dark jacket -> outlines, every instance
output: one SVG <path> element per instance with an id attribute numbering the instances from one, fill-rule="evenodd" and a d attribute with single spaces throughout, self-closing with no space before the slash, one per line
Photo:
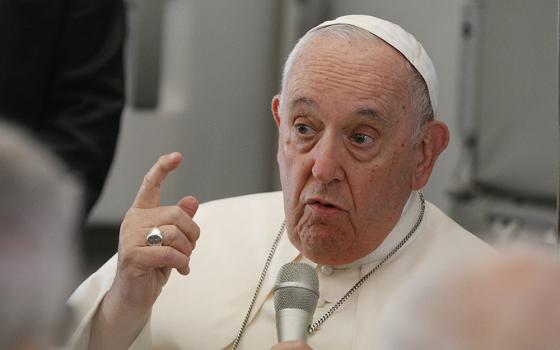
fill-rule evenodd
<path id="1" fill-rule="evenodd" d="M 123 61 L 123 44 L 125 32 L 125 14 L 122 0 L 0 0 L 0 114 L 7 120 L 27 127 L 52 149 L 84 183 L 86 188 L 86 210 L 89 211 L 100 194 L 113 158 L 124 100 Z"/>

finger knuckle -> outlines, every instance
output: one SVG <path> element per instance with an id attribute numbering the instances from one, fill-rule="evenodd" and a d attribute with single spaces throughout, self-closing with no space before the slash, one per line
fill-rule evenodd
<path id="1" fill-rule="evenodd" d="M 152 187 L 153 185 L 153 181 L 151 177 L 151 174 L 147 173 L 143 178 L 143 187 Z"/>
<path id="2" fill-rule="evenodd" d="M 121 224 L 120 228 L 120 232 L 127 232 L 129 229 L 131 225 L 130 221 L 127 216 L 125 218 Z"/>
<path id="3" fill-rule="evenodd" d="M 184 217 L 185 214 L 182 209 L 178 206 L 173 206 L 171 210 L 172 219 L 176 222 L 180 220 Z"/>
<path id="4" fill-rule="evenodd" d="M 165 247 L 162 247 L 161 257 L 162 261 L 163 264 L 168 265 L 173 261 L 173 257 L 174 257 L 172 249 L 168 246 L 163 246 Z"/>
<path id="5" fill-rule="evenodd" d="M 191 242 L 186 242 L 182 248 L 183 253 L 187 256 L 187 257 L 191 255 L 193 250 L 193 246 L 189 243 Z"/>
<path id="6" fill-rule="evenodd" d="M 200 228 L 199 226 L 195 224 L 195 226 L 193 232 L 193 237 L 195 241 L 199 239 L 201 231 L 200 232 Z"/>
<path id="7" fill-rule="evenodd" d="M 164 234 L 165 235 L 164 242 L 165 245 L 171 247 L 177 245 L 177 235 L 172 231 L 165 231 Z"/>
<path id="8" fill-rule="evenodd" d="M 183 264 L 182 270 L 186 276 L 190 271 L 190 267 L 189 264 L 190 260 L 188 256 L 184 261 Z"/>
<path id="9" fill-rule="evenodd" d="M 118 259 L 121 264 L 125 266 L 133 265 L 135 260 L 136 260 L 136 257 L 133 250 L 126 248 L 122 247 L 124 248 L 121 248 L 118 254 Z"/>

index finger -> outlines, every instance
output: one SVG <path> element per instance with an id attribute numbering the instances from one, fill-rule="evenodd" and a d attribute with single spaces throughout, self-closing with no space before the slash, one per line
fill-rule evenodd
<path id="1" fill-rule="evenodd" d="M 157 207 L 160 203 L 161 185 L 169 173 L 175 169 L 180 163 L 182 158 L 181 154 L 177 152 L 172 153 L 160 156 L 157 162 L 152 167 L 144 177 L 143 181 L 132 205 L 132 207 L 145 209 Z"/>

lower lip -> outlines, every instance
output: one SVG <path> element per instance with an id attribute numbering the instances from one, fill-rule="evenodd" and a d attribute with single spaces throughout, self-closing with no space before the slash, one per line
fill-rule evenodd
<path id="1" fill-rule="evenodd" d="M 314 203 L 316 204 L 308 204 L 308 208 L 309 207 L 315 212 L 326 215 L 333 215 L 342 213 L 342 210 L 335 207 L 325 206 L 320 204 Z"/>

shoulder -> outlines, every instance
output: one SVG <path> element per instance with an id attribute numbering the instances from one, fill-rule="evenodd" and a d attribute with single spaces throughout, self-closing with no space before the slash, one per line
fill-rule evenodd
<path id="1" fill-rule="evenodd" d="M 390 264 L 393 275 L 398 275 L 400 280 L 404 280 L 435 275 L 445 272 L 472 262 L 495 254 L 495 250 L 472 233 L 465 229 L 444 213 L 436 206 L 426 201 L 426 208 L 424 218 L 416 233 L 412 237 L 410 241 L 395 255 L 396 259 Z"/>
<path id="2" fill-rule="evenodd" d="M 451 218 L 435 205 L 427 201 L 426 206 L 426 213 L 427 218 L 426 223 L 426 229 L 435 233 L 444 235 L 451 239 L 470 241 L 474 244 L 484 246 L 488 246 L 484 242 L 473 233 L 470 232 Z"/>
<path id="3" fill-rule="evenodd" d="M 474 234 L 464 228 L 452 219 L 434 204 L 426 202 L 426 217 L 419 240 L 425 243 L 428 249 L 440 257 L 445 256 L 452 260 L 475 259 L 491 253 L 493 249 Z"/>

